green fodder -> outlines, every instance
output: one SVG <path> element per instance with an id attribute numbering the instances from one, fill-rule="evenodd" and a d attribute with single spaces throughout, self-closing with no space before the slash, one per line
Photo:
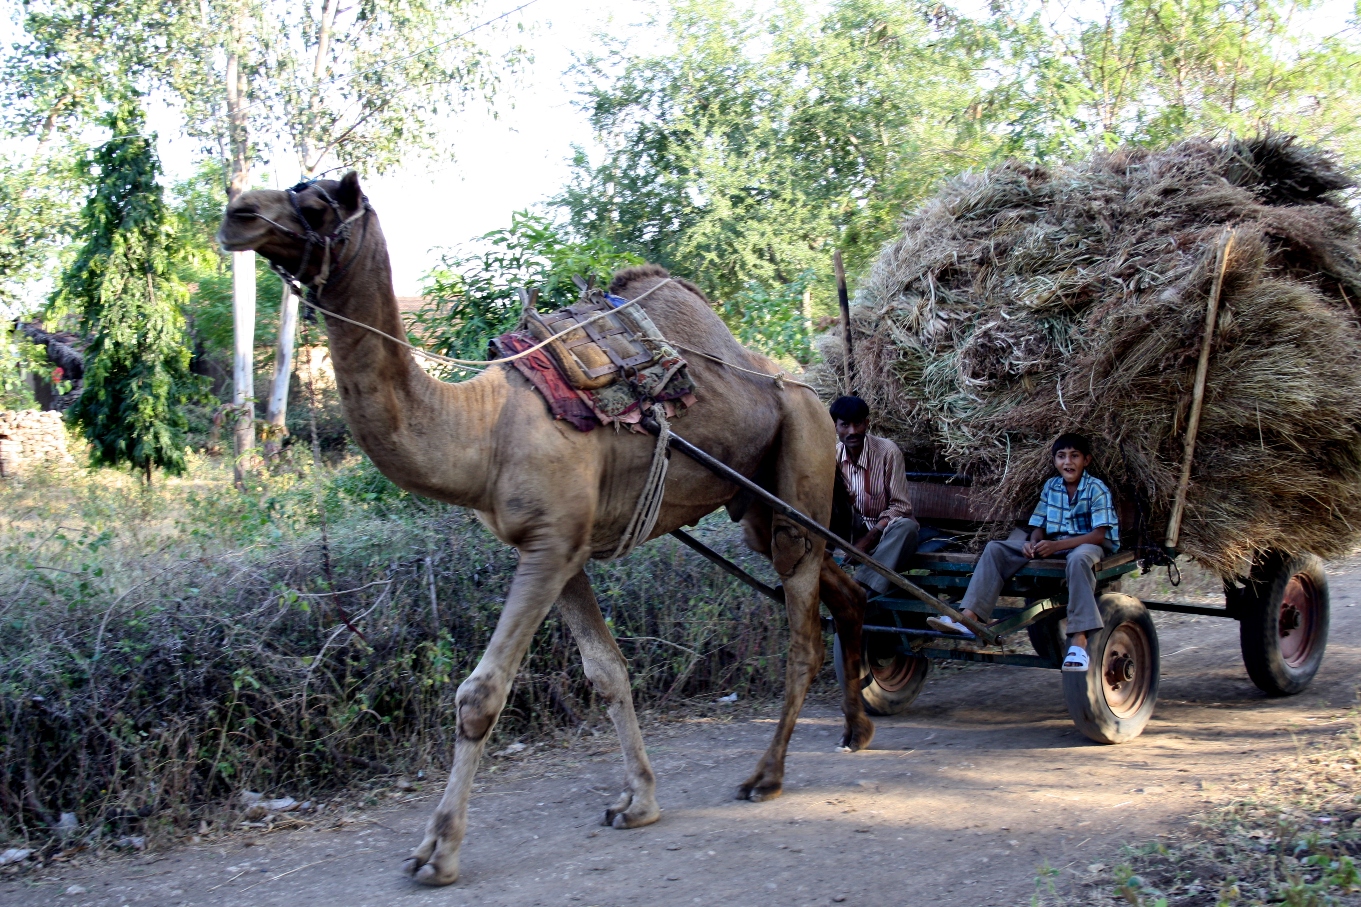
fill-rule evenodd
<path id="1" fill-rule="evenodd" d="M 1187 416 L 1220 242 L 1232 230 L 1180 548 L 1222 576 L 1243 575 L 1256 555 L 1268 550 L 1339 555 L 1361 541 L 1361 332 L 1354 304 L 1361 298 L 1361 230 L 1342 193 L 1353 183 L 1333 160 L 1286 137 L 1270 135 L 1249 141 L 1188 141 L 1159 152 L 1127 149 L 1048 169 L 1014 163 L 954 179 L 904 221 L 902 238 L 887 246 L 858 292 L 852 318 L 859 392 L 870 404 L 876 425 L 923 467 L 959 469 L 971 474 L 1002 522 L 1030 507 L 1050 471 L 1047 443 L 1060 431 L 1082 431 L 1098 440 L 1095 472 L 1141 505 L 1155 541 L 1160 543 L 1180 475 Z M 842 344 L 830 336 L 814 379 L 827 396 L 846 390 Z"/>
<path id="2" fill-rule="evenodd" d="M 280 473 L 243 495 L 233 491 L 228 472 L 198 462 L 187 477 L 147 491 L 113 472 L 37 476 L 0 484 L 0 785 L 0 839 L 41 837 L 68 811 L 88 830 L 122 831 L 131 823 L 187 828 L 244 788 L 304 796 L 378 773 L 444 766 L 452 753 L 456 687 L 477 662 L 494 626 L 516 563 L 514 551 L 496 542 L 467 511 L 418 501 L 398 491 L 365 463 L 352 463 L 332 474 Z M 589 566 L 604 611 L 630 662 L 636 701 L 647 709 L 718 691 L 765 697 L 781 689 L 786 633 L 780 610 L 668 539 L 651 543 L 621 562 Z M 551 614 L 523 665 L 496 733 L 504 739 L 602 720 L 567 629 Z M 759 559 L 739 554 L 736 534 L 721 522 L 700 527 L 707 541 L 761 573 Z M 325 547 L 319 529 L 323 511 L 329 532 Z"/>

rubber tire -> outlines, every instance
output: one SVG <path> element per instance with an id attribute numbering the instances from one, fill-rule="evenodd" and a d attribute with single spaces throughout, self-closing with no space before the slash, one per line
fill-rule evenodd
<path id="1" fill-rule="evenodd" d="M 1103 622 L 1103 628 L 1088 634 L 1087 650 L 1091 665 L 1086 673 L 1062 673 L 1065 702 L 1074 723 L 1085 736 L 1098 743 L 1115 744 L 1126 742 L 1139 736 L 1152 716 L 1156 702 L 1160 676 L 1158 637 L 1149 612 L 1138 599 L 1120 593 L 1106 593 L 1099 598 L 1098 605 Z M 1132 624 L 1135 631 L 1142 634 L 1148 647 L 1150 675 L 1146 695 L 1136 712 L 1122 717 L 1115 713 L 1107 701 L 1102 675 L 1107 646 L 1116 630 L 1126 624 Z"/>
<path id="2" fill-rule="evenodd" d="M 1062 617 L 1052 616 L 1028 626 L 1026 630 L 1032 646 L 1038 656 L 1052 662 L 1052 667 L 1060 668 L 1067 651 L 1067 642 L 1063 630 Z"/>
<path id="3" fill-rule="evenodd" d="M 913 675 L 905 686 L 896 690 L 887 690 L 876 681 L 868 667 L 868 650 L 862 653 L 862 677 L 859 685 L 862 701 L 869 715 L 884 717 L 903 714 L 920 694 L 932 669 L 932 660 L 924 657 L 907 656 L 918 663 Z M 846 679 L 841 657 L 842 647 L 839 636 L 834 634 L 833 647 L 833 659 L 837 679 L 843 690 L 847 688 Z M 869 634 L 861 634 L 867 650 Z"/>
<path id="4" fill-rule="evenodd" d="M 1330 596 L 1323 562 L 1316 555 L 1306 554 L 1293 557 L 1277 557 L 1253 568 L 1253 576 L 1246 589 L 1239 597 L 1240 619 L 1240 647 L 1247 672 L 1254 684 L 1269 696 L 1296 695 L 1307 688 L 1321 665 L 1328 638 L 1330 614 Z M 1284 595 L 1290 579 L 1302 574 L 1315 590 L 1315 617 L 1311 647 L 1306 658 L 1293 667 L 1282 655 L 1279 626 Z"/>

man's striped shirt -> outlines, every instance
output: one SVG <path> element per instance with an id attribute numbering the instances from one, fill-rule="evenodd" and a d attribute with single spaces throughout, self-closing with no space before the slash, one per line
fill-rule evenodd
<path id="1" fill-rule="evenodd" d="M 864 520 L 866 530 L 893 518 L 911 516 L 912 506 L 908 497 L 904 461 L 900 450 L 893 441 L 866 433 L 859 463 L 851 461 L 842 442 L 837 445 L 838 464 L 857 511 Z"/>

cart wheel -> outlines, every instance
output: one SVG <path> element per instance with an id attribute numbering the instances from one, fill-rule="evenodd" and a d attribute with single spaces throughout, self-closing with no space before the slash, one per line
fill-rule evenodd
<path id="1" fill-rule="evenodd" d="M 1239 599 L 1241 651 L 1248 674 L 1257 687 L 1272 697 L 1300 693 L 1310 684 L 1323 659 L 1329 630 L 1330 596 L 1322 561 L 1314 554 L 1292 557 L 1277 556 L 1254 566 L 1250 582 Z"/>
<path id="2" fill-rule="evenodd" d="M 1067 650 L 1067 645 L 1063 617 L 1051 616 L 1028 626 L 1026 630 L 1033 648 L 1038 656 L 1052 663 L 1053 668 L 1060 667 Z"/>
<path id="3" fill-rule="evenodd" d="M 1117 593 L 1101 595 L 1098 604 L 1104 627 L 1088 635 L 1089 670 L 1084 674 L 1066 673 L 1062 675 L 1065 701 L 1076 727 L 1095 742 L 1110 744 L 1126 742 L 1140 735 L 1153 712 L 1159 685 L 1159 645 L 1154 625 L 1146 608 L 1137 598 Z"/>
<path id="4" fill-rule="evenodd" d="M 894 651 L 890 644 L 885 644 L 880 634 L 864 633 L 863 674 L 859 684 L 862 700 L 868 713 L 877 716 L 892 716 L 905 712 L 920 693 L 933 665 L 930 659 Z M 840 638 L 834 635 L 833 656 L 837 679 L 844 689 L 846 685 L 841 655 L 842 650 Z"/>

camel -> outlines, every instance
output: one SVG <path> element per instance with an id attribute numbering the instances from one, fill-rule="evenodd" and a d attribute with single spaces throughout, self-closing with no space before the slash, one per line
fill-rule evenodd
<path id="1" fill-rule="evenodd" d="M 519 562 L 501 615 L 484 655 L 458 689 L 454 762 L 444 793 L 405 869 L 419 882 L 437 886 L 456 882 L 473 776 L 533 636 L 555 602 L 578 645 L 587 676 L 606 704 L 624 753 L 625 789 L 604 813 L 603 823 L 620 830 L 648 825 L 660 817 L 653 776 L 634 709 L 625 659 L 603 619 L 583 565 L 613 552 L 638 500 L 656 443 L 651 435 L 602 429 L 584 433 L 553 419 L 540 395 L 515 368 L 498 363 L 470 380 L 450 384 L 428 376 L 401 342 L 407 338 L 394 293 L 385 237 L 353 171 L 338 181 L 322 180 L 287 191 L 250 190 L 228 205 L 218 236 L 224 250 L 256 252 L 312 288 L 325 317 L 329 344 L 346 420 L 358 444 L 387 478 L 412 493 L 472 509 L 497 537 L 518 550 Z M 612 280 L 610 292 L 631 299 L 653 291 L 640 303 L 665 336 L 759 375 L 696 356 L 688 359 L 700 402 L 674 424 L 676 432 L 825 525 L 832 507 L 836 440 L 832 420 L 811 390 L 771 379 L 780 372 L 772 362 L 739 346 L 698 288 L 654 265 L 623 269 Z M 811 681 L 824 660 L 818 610 L 820 588 L 845 642 L 847 677 L 859 677 L 864 594 L 830 559 L 821 539 L 761 504 L 752 504 L 742 517 L 745 542 L 770 559 L 782 580 L 790 629 L 783 708 L 772 741 L 752 773 L 737 789 L 737 798 L 758 802 L 780 796 L 788 743 Z M 682 455 L 674 455 L 666 478 L 663 504 L 650 539 L 694 522 L 733 500 L 736 489 Z M 866 747 L 874 731 L 856 691 L 846 691 L 843 748 Z"/>

